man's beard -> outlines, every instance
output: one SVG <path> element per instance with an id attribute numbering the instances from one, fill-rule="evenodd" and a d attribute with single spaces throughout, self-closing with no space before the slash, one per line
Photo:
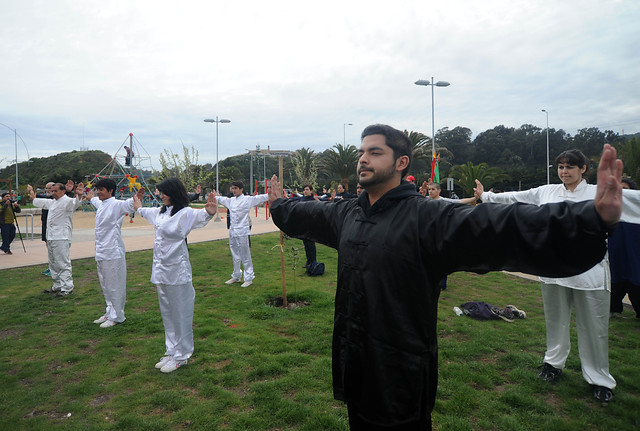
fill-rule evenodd
<path id="1" fill-rule="evenodd" d="M 358 174 L 363 171 L 368 171 L 372 173 L 368 178 L 363 178 L 358 175 L 358 179 L 360 184 L 364 187 L 369 187 L 377 185 L 383 183 L 387 181 L 393 177 L 395 173 L 395 162 L 388 169 L 381 171 L 370 170 L 365 167 L 359 170 Z"/>

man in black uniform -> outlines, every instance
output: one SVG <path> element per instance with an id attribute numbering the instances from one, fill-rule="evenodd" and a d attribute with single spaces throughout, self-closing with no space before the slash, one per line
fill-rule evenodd
<path id="1" fill-rule="evenodd" d="M 598 193 L 594 202 L 549 204 L 545 206 L 486 204 L 475 207 L 456 203 L 428 200 L 416 192 L 415 185 L 402 181 L 411 164 L 411 143 L 402 132 L 386 125 L 372 125 L 363 130 L 357 173 L 359 182 L 365 189 L 358 199 L 344 200 L 331 205 L 320 202 L 299 202 L 283 199 L 280 184 L 274 175 L 270 192 L 271 212 L 275 223 L 288 235 L 325 244 L 338 250 L 338 271 L 333 340 L 333 382 L 335 398 L 347 402 L 351 430 L 430 430 L 437 385 L 437 303 L 440 291 L 438 283 L 445 275 L 462 270 L 484 273 L 493 270 L 519 271 L 541 275 L 568 276 L 583 272 L 602 260 L 605 250 L 607 233 L 620 217 L 622 164 L 612 147 L 605 145 L 598 173 Z"/>

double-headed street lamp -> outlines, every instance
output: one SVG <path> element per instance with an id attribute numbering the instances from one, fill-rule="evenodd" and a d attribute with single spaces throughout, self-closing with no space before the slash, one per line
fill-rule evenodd
<path id="1" fill-rule="evenodd" d="M 220 192 L 219 191 L 219 180 L 218 159 L 218 123 L 230 123 L 230 120 L 226 119 L 219 119 L 217 115 L 215 119 L 205 119 L 204 122 L 211 123 L 216 123 L 216 193 Z M 214 221 L 220 221 L 219 213 L 216 210 L 216 216 Z"/>
<path id="2" fill-rule="evenodd" d="M 450 82 L 442 81 L 434 82 L 434 78 L 432 76 L 431 81 L 427 80 L 419 80 L 415 82 L 415 85 L 427 86 L 431 86 L 432 104 L 432 150 L 433 150 L 432 154 L 436 154 L 435 130 L 434 111 L 434 86 L 441 87 L 446 87 L 450 85 Z"/>
<path id="3" fill-rule="evenodd" d="M 545 112 L 546 116 L 546 168 L 547 184 L 550 184 L 550 178 L 549 169 L 550 165 L 549 154 L 549 118 L 548 111 L 544 109 L 540 111 Z"/>

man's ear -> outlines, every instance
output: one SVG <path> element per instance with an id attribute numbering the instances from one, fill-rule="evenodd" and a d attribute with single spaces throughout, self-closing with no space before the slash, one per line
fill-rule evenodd
<path id="1" fill-rule="evenodd" d="M 396 160 L 396 170 L 398 171 L 402 171 L 408 167 L 409 163 L 409 157 L 405 155 L 403 155 Z"/>

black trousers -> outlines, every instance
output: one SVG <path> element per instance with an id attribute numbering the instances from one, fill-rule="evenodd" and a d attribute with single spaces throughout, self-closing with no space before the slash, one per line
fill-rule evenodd
<path id="1" fill-rule="evenodd" d="M 420 414 L 420 419 L 415 422 L 407 423 L 402 425 L 389 427 L 374 425 L 364 420 L 359 416 L 356 408 L 348 403 L 347 402 L 350 430 L 353 431 L 428 431 L 432 430 L 431 418 L 429 414 L 425 412 Z"/>
<path id="2" fill-rule="evenodd" d="M 1 250 L 6 251 L 10 251 L 10 243 L 15 239 L 16 228 L 14 224 L 8 224 L 2 223 L 0 225 L 0 229 L 2 241 L 2 245 L 0 247 Z"/>
<path id="3" fill-rule="evenodd" d="M 306 263 L 307 267 L 310 263 L 316 261 L 316 246 L 315 242 L 306 240 L 303 240 L 304 247 L 305 249 L 306 259 Z"/>
<path id="4" fill-rule="evenodd" d="M 627 293 L 631 303 L 636 313 L 636 317 L 640 318 L 640 287 L 629 282 L 622 282 L 612 283 L 611 297 L 610 308 L 610 312 L 622 313 L 623 309 L 623 305 L 622 300 Z"/>

